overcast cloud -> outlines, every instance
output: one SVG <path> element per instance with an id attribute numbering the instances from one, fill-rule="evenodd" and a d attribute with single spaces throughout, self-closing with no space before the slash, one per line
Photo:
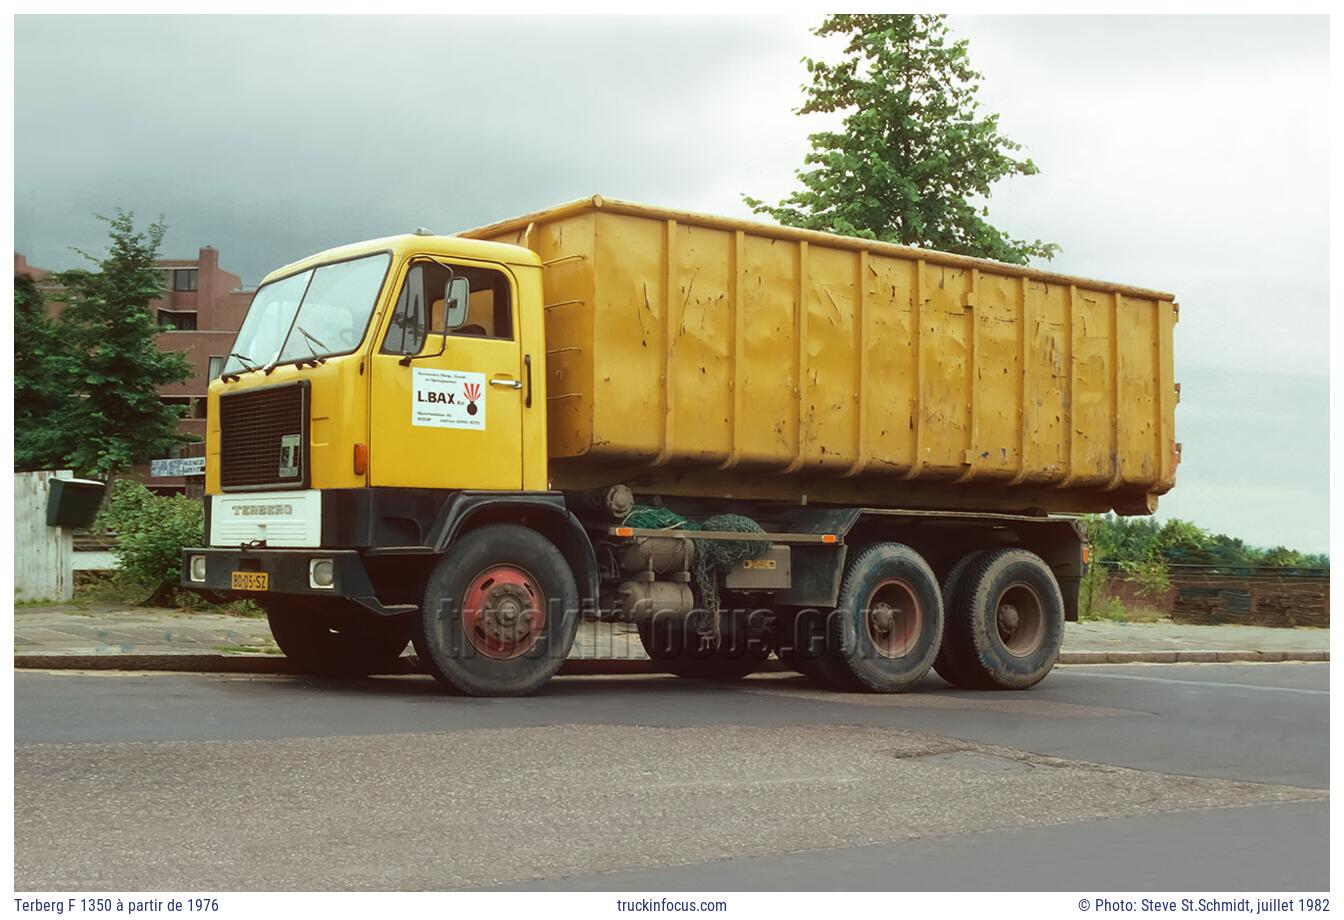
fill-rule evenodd
<path id="1" fill-rule="evenodd" d="M 279 265 L 328 246 L 426 226 L 445 233 L 592 194 L 746 217 L 738 193 L 773 199 L 788 192 L 817 121 L 794 116 L 805 74 L 798 58 L 835 47 L 806 33 L 814 18 L 380 18 L 18 16 L 16 23 L 16 246 L 35 265 L 58 268 L 75 264 L 68 247 L 100 248 L 104 229 L 90 217 L 119 206 L 169 220 L 165 255 L 191 257 L 203 243 L 219 247 L 222 264 L 252 284 Z M 1058 241 L 1057 270 L 1174 291 L 1182 307 L 1175 352 L 1182 393 L 1176 431 L 1185 448 L 1177 489 L 1161 501 L 1160 516 L 1180 516 L 1259 544 L 1328 549 L 1328 23 L 1324 17 L 951 17 L 985 78 L 982 99 L 1043 171 L 996 188 L 991 219 L 1014 235 Z"/>

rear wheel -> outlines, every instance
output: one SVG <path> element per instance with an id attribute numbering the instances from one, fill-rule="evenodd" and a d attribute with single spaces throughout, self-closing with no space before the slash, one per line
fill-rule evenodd
<path id="1" fill-rule="evenodd" d="M 910 690 L 928 672 L 939 650 L 943 626 L 943 605 L 938 583 L 926 561 L 910 547 L 897 543 L 878 543 L 864 550 L 847 566 L 836 610 L 827 623 L 828 651 L 819 661 L 822 673 L 836 688 L 890 693 Z"/>
<path id="2" fill-rule="evenodd" d="M 975 682 L 964 671 L 956 658 L 949 652 L 949 643 L 950 631 L 947 626 L 952 614 L 952 600 L 955 590 L 966 570 L 983 552 L 977 551 L 966 555 L 957 561 L 944 577 L 941 589 L 944 605 L 945 622 L 943 639 L 933 667 L 937 674 L 947 682 L 958 687 L 973 687 Z"/>
<path id="3" fill-rule="evenodd" d="M 410 639 L 411 628 L 404 617 L 390 618 L 336 607 L 332 604 L 309 598 L 270 598 L 266 602 L 268 622 L 275 641 L 287 658 L 303 672 L 332 677 L 361 677 L 382 670 L 392 671 Z"/>
<path id="4" fill-rule="evenodd" d="M 765 610 L 753 611 L 742 610 L 723 614 L 721 624 L 721 634 L 716 638 L 703 636 L 691 626 L 691 617 L 675 616 L 659 617 L 637 623 L 641 641 L 649 657 L 674 675 L 689 679 L 724 681 L 740 680 L 758 671 L 764 666 L 769 654 L 764 628 Z"/>
<path id="5" fill-rule="evenodd" d="M 417 653 L 427 670 L 443 685 L 477 696 L 515 696 L 535 692 L 560 669 L 571 648 L 578 625 L 579 599 L 574 577 L 559 549 L 537 532 L 519 525 L 497 524 L 473 530 L 457 541 L 429 577 L 415 642 Z"/>
<path id="6" fill-rule="evenodd" d="M 975 554 L 953 590 L 948 613 L 946 651 L 964 685 L 984 689 L 1025 689 L 1041 681 L 1053 668 L 1062 645 L 1064 626 L 1064 605 L 1059 586 L 1051 570 L 1036 554 L 1020 549 L 1004 549 Z"/>

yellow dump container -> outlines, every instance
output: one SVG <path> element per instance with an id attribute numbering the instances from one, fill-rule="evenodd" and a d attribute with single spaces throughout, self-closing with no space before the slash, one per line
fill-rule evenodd
<path id="1" fill-rule="evenodd" d="M 1174 436 L 1173 330 L 1179 311 L 1170 294 L 872 241 L 655 208 L 595 197 L 462 234 L 530 247 L 543 259 L 550 454 L 555 488 L 584 488 L 618 482 L 666 494 L 986 511 L 1152 512 L 1158 495 L 1172 487 L 1180 452 Z"/>

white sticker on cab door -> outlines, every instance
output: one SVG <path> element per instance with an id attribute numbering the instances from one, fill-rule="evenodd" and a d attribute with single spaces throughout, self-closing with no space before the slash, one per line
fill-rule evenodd
<path id="1" fill-rule="evenodd" d="M 448 370 L 413 368 L 412 425 L 433 427 L 484 430 L 486 426 L 485 374 Z"/>

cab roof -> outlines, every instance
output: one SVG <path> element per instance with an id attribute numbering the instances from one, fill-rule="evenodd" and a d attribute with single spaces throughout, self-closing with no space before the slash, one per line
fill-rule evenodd
<path id="1" fill-rule="evenodd" d="M 539 257 L 529 249 L 510 244 L 443 235 L 416 233 L 409 233 L 363 241 L 331 248 L 286 265 L 271 272 L 262 280 L 262 284 L 318 266 L 382 252 L 389 252 L 396 258 L 419 253 L 536 267 L 542 265 Z"/>

